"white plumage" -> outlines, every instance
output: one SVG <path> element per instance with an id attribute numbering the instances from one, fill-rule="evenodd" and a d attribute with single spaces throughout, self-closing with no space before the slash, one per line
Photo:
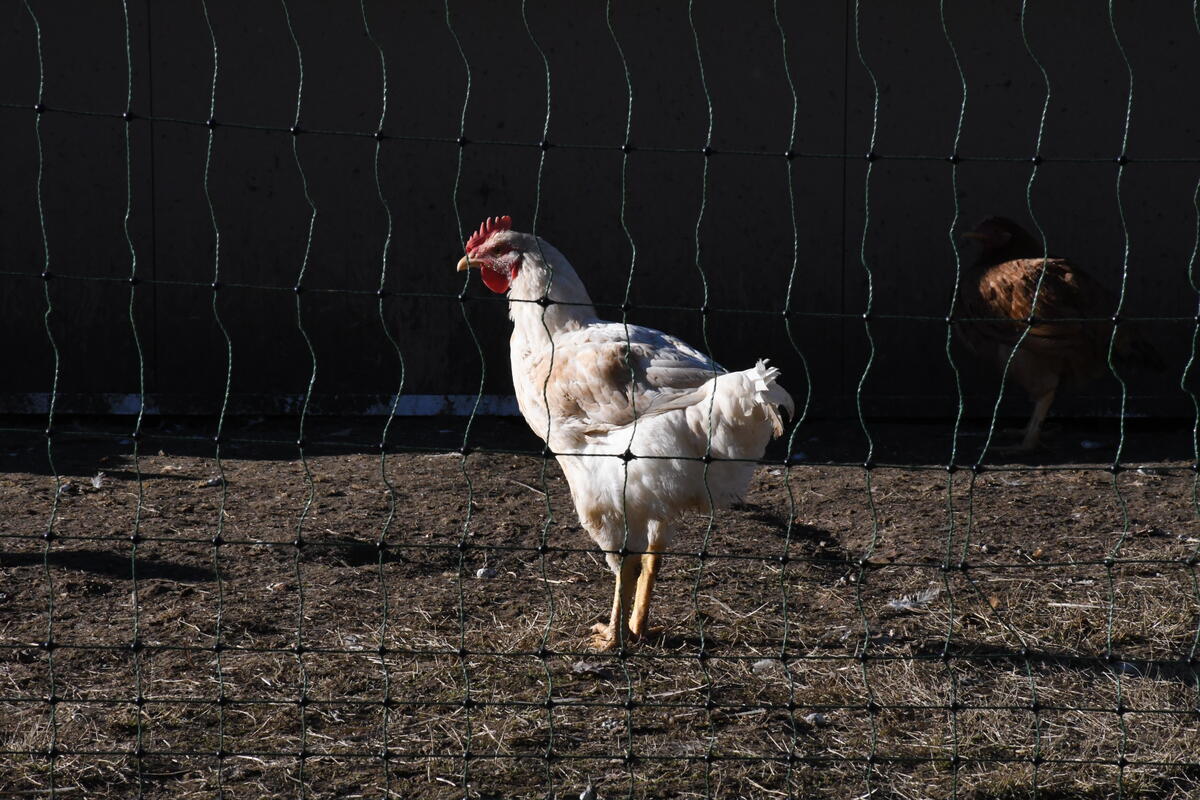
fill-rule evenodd
<path id="1" fill-rule="evenodd" d="M 687 512 L 709 513 L 740 498 L 771 436 L 783 433 L 778 408 L 793 412 L 792 398 L 776 382 L 779 372 L 761 360 L 752 368 L 730 374 L 704 354 L 673 336 L 645 327 L 600 320 L 578 275 L 560 251 L 541 239 L 511 230 L 508 217 L 487 220 L 468 242 L 459 270 L 479 266 L 485 284 L 495 292 L 507 292 L 513 328 L 510 353 L 515 392 L 524 420 L 552 449 L 567 479 L 581 524 L 604 552 L 618 580 L 610 622 L 595 626 L 594 645 L 604 648 L 645 636 L 650 593 L 657 573 L 658 552 L 670 546 L 674 524 Z"/>

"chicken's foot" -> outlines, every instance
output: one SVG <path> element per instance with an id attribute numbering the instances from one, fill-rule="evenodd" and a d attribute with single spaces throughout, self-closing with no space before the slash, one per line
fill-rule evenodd
<path id="1" fill-rule="evenodd" d="M 638 585 L 638 572 L 641 565 L 639 557 L 634 555 L 628 555 L 623 557 L 620 569 L 616 574 L 613 606 L 609 623 L 598 623 L 592 627 L 593 634 L 590 638 L 591 649 L 598 651 L 611 650 L 623 644 L 631 643 L 634 638 L 627 624 L 629 613 L 633 606 L 634 594 Z"/>

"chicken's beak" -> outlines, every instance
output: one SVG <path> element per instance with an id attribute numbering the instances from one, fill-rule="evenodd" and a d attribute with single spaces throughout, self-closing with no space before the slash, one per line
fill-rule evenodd
<path id="1" fill-rule="evenodd" d="M 465 254 L 457 263 L 456 271 L 460 272 L 468 270 L 471 266 L 478 266 L 478 264 L 470 261 Z"/>

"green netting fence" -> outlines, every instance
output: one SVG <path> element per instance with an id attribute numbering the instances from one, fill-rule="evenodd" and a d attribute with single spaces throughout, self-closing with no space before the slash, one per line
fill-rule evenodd
<path id="1" fill-rule="evenodd" d="M 394 25 L 407 14 L 366 2 L 335 9 L 353 22 L 377 71 L 379 94 L 357 127 L 310 124 L 310 88 L 337 84 L 318 27 L 296 25 L 298 2 L 254 9 L 293 46 L 268 55 L 295 70 L 290 117 L 265 125 L 224 111 L 245 87 L 223 79 L 223 59 L 247 32 L 197 7 L 105 6 L 122 35 L 124 101 L 66 104 L 44 88 L 63 50 L 53 45 L 70 9 L 26 0 L 11 15 L 35 58 L 32 85 L 3 81 L 4 139 L 32 138 L 34 180 L 4 190 L 36 213 L 37 264 L 13 247 L 0 272 L 13 303 L 38 305 L 40 329 L 10 329 L 11 352 L 47 347 L 40 413 L 6 416 L 6 515 L 0 534 L 0 792 L 13 796 L 580 797 L 1190 797 L 1200 781 L 1200 541 L 1197 537 L 1200 404 L 1192 387 L 1200 314 L 1126 314 L 1126 287 L 1137 263 L 1126 184 L 1153 170 L 1182 174 L 1190 189 L 1188 259 L 1144 267 L 1185 277 L 1194 295 L 1200 212 L 1194 111 L 1175 99 L 1193 151 L 1136 151 L 1140 66 L 1127 53 L 1128 29 L 1163 11 L 1112 1 L 1073 11 L 1102 18 L 1123 78 L 1103 91 L 1116 125 L 1096 133 L 1112 155 L 1045 149 L 1057 83 L 1033 37 L 1042 3 L 928 4 L 921 19 L 953 64 L 950 129 L 915 152 L 888 152 L 882 101 L 894 80 L 872 60 L 881 42 L 908 34 L 869 26 L 878 4 L 858 1 L 834 10 L 845 35 L 840 93 L 866 88 L 865 125 L 837 151 L 812 147 L 803 92 L 826 77 L 796 68 L 804 14 L 777 2 L 745 8 L 690 2 L 663 12 L 690 45 L 687 64 L 635 69 L 621 3 L 592 4 L 553 30 L 538 23 L 550 10 L 524 1 L 505 10 L 525 36 L 494 42 L 461 33 L 480 7 L 452 2 L 410 13 L 440 18 L 458 80 L 456 128 L 417 134 L 422 75 L 392 71 Z M 798 402 L 784 439 L 762 459 L 749 507 L 689 523 L 664 555 L 679 577 L 659 590 L 669 630 L 662 641 L 592 653 L 580 637 L 607 597 L 608 572 L 573 521 L 569 493 L 547 449 L 492 435 L 486 390 L 506 378 L 489 340 L 504 305 L 466 284 L 409 290 L 397 279 L 417 261 L 448 274 L 475 222 L 464 170 L 515 151 L 529 171 L 523 227 L 556 242 L 570 237 L 545 225 L 549 179 L 575 169 L 560 153 L 599 158 L 617 186 L 606 212 L 621 239 L 599 310 L 613 320 L 655 323 L 655 313 L 689 315 L 706 353 L 722 349 L 714 320 L 733 317 L 768 331 L 794 367 L 783 379 Z M 980 411 L 976 443 L 954 334 L 965 267 L 962 174 L 974 164 L 1018 174 L 1024 208 L 1048 254 L 1062 205 L 1038 192 L 1049 169 L 1104 169 L 1120 230 L 1119 289 L 1108 361 L 1116 389 L 1104 458 L 1003 463 L 994 452 L 1012 360 Z M 245 267 L 229 219 L 250 211 L 224 203 L 214 176 L 248 136 L 284 138 L 300 221 L 299 258 L 275 265 L 275 282 Z M 947 301 L 941 312 L 894 313 L 878 298 L 880 195 L 903 196 L 906 179 L 879 173 L 891 163 L 932 180 L 951 208 L 937 229 Z M 63 145 L 46 146 L 46 129 L 66 117 L 120 131 L 121 184 L 74 188 L 95 204 L 120 205 L 121 272 L 56 259 L 58 241 L 83 237 L 45 186 Z M 880 455 L 876 441 L 895 430 L 868 409 L 883 325 L 936 327 L 946 447 Z M 971 70 L 992 54 L 963 46 L 955 26 L 986 13 L 1015 26 L 1040 90 L 1021 103 L 1028 148 L 1019 154 L 960 150 L 973 112 Z M 769 308 L 714 287 L 709 235 L 729 221 L 710 210 L 724 188 L 716 170 L 729 163 L 764 165 L 759 189 L 790 223 L 776 237 Z M 1188 342 L 1172 377 L 1191 417 L 1169 430 L 1185 454 L 1126 459 L 1129 385 L 1112 360 L 1119 327 L 1150 321 Z M 721 107 L 711 86 L 723 15 L 755 15 L 756 47 L 775 52 L 785 125 L 778 130 L 735 130 L 754 146 L 728 146 L 715 135 Z M 169 345 L 143 310 L 170 291 L 202 299 L 220 383 L 199 400 L 199 414 L 172 428 L 147 385 L 148 364 Z M 124 347 L 88 360 L 124 364 L 131 403 L 124 416 L 79 416 L 63 405 L 64 353 L 92 335 L 73 283 L 122 297 Z M 315 176 L 339 168 L 339 148 L 367 144 L 368 158 L 375 285 L 341 285 L 327 254 L 315 256 L 328 206 Z M 425 341 L 396 322 L 421 304 L 474 344 L 453 367 L 473 387 L 463 420 L 421 427 L 399 412 Z M 594 142 L 560 140 L 556 64 L 570 57 L 572 24 L 601 31 L 621 68 L 590 80 L 617 89 L 618 139 Z M 665 163 L 694 199 L 677 231 L 688 269 L 674 268 L 698 302 L 637 295 L 649 242 L 636 232 L 632 197 L 657 191 L 635 172 L 642 161 Z M 866 301 L 856 308 L 803 303 L 812 272 L 808 177 L 831 163 L 846 186 L 861 174 L 861 207 L 841 217 L 840 246 Z M 284 296 L 307 366 L 276 385 L 289 410 L 255 431 L 237 404 L 244 352 L 259 370 L 271 339 L 238 338 L 254 308 L 227 297 Z M 382 403 L 366 421 L 333 402 L 314 411 L 315 393 L 337 397 L 337 368 L 309 335 L 329 309 L 367 309 Z M 187 231 L 155 229 L 150 253 L 131 225 L 154 224 L 156 196 L 135 179 L 153 128 L 193 132 L 190 174 L 206 214 Z M 155 45 L 151 15 L 184 27 L 205 54 L 204 114 L 191 118 L 152 113 L 139 53 Z M 478 76 L 521 48 L 531 55 L 540 103 L 527 138 L 472 135 Z M 697 83 L 703 123 L 687 141 L 638 141 L 639 87 L 680 71 Z M 413 252 L 420 221 L 397 216 L 392 159 L 425 157 L 429 147 L 443 154 L 426 168 L 440 192 L 428 202 L 445 229 L 440 252 Z M 863 349 L 833 355 L 850 382 L 849 426 L 811 412 L 825 389 L 809 361 L 827 345 L 811 336 L 813 321 L 861 331 Z M 183 276 L 154 268 L 160 239 L 203 240 L 208 273 Z M 1195 3 L 1175 9 L 1173 35 L 1200 54 L 1200 20 Z M 81 486 L 79 443 L 113 466 Z M 827 459 L 805 455 L 823 435 L 851 441 Z M 84 506 L 118 479 L 125 499 Z M 1069 505 L 1084 529 L 1038 509 Z M 1089 545 L 1055 549 L 1057 526 Z M 328 528 L 326 511 L 341 502 L 346 529 Z M 171 476 L 212 465 L 199 486 Z"/>

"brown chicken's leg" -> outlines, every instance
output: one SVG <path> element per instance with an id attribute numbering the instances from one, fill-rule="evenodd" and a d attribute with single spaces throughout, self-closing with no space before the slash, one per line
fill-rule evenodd
<path id="1" fill-rule="evenodd" d="M 1038 399 L 1028 424 L 1021 447 L 1025 450 L 1032 450 L 1038 446 L 1041 427 L 1055 396 L 1055 390 L 1051 390 Z"/>
<path id="2" fill-rule="evenodd" d="M 592 648 L 599 651 L 613 649 L 623 642 L 628 644 L 633 638 L 627 623 L 629 612 L 633 605 L 634 593 L 638 586 L 637 573 L 640 566 L 639 556 L 631 555 L 623 558 L 620 570 L 616 574 L 616 579 L 613 605 L 609 624 L 598 623 L 592 627 L 593 634 L 590 641 Z"/>
<path id="3" fill-rule="evenodd" d="M 645 637 L 651 633 L 646 624 L 648 616 L 651 594 L 653 590 L 658 570 L 659 556 L 658 552 L 647 552 L 641 556 L 641 571 L 638 579 L 633 607 L 630 622 L 630 629 L 634 637 L 639 639 Z"/>
<path id="4" fill-rule="evenodd" d="M 1051 389 L 1036 400 L 1034 409 L 1027 425 L 1023 431 L 1023 439 L 1020 445 L 999 446 L 994 448 L 995 452 L 1002 453 L 1016 453 L 1029 452 L 1039 447 L 1041 427 L 1055 396 L 1055 390 Z"/>

